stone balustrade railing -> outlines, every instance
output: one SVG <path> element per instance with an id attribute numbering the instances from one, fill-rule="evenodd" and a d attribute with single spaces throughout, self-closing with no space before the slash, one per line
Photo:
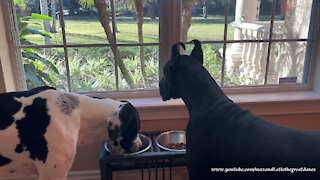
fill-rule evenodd
<path id="1" fill-rule="evenodd" d="M 239 78 L 245 78 L 244 84 L 262 84 L 264 81 L 266 68 L 268 47 L 268 42 L 247 42 L 242 44 L 241 59 L 240 64 L 234 66 L 233 73 L 236 73 Z M 241 35 L 240 40 L 269 40 L 270 25 L 270 21 L 266 22 L 261 21 L 254 23 L 238 23 L 234 22 L 230 25 L 241 31 Z M 277 83 L 278 76 L 277 71 L 279 60 L 279 50 L 282 43 L 272 43 L 271 46 L 268 75 L 268 83 Z M 272 33 L 272 39 L 282 39 L 284 34 L 284 21 L 274 21 L 274 27 Z"/>

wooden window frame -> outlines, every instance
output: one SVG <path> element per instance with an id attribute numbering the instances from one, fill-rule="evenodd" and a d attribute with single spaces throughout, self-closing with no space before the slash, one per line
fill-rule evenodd
<path id="1" fill-rule="evenodd" d="M 162 0 L 161 5 L 162 9 L 161 13 L 160 30 L 160 43 L 128 44 L 117 44 L 117 46 L 149 46 L 160 45 L 160 53 L 161 61 L 159 61 L 159 72 L 161 78 L 164 64 L 166 63 L 169 58 L 170 46 L 166 44 L 172 44 L 180 40 L 181 9 L 181 0 L 176 1 Z M 10 24 L 13 26 L 6 26 L 6 34 L 10 51 L 10 58 L 12 63 L 12 67 L 10 67 L 14 72 L 14 79 L 18 79 L 15 84 L 15 90 L 24 90 L 25 86 L 23 85 L 24 77 L 22 74 L 23 71 L 21 57 L 14 49 L 26 47 L 32 48 L 36 46 L 23 46 L 14 44 L 14 40 L 19 38 L 12 32 L 17 32 L 17 28 L 15 23 L 10 21 L 10 19 L 15 19 L 15 17 L 5 18 L 5 24 Z M 305 84 L 283 85 L 248 86 L 228 87 L 223 87 L 223 90 L 228 94 L 237 94 L 274 92 L 297 91 L 313 90 L 313 82 L 312 75 L 308 77 L 310 83 Z M 100 92 L 87 92 L 81 93 L 96 96 L 103 97 L 120 98 L 124 99 L 131 98 L 140 98 L 159 97 L 158 89 L 144 89 L 142 90 L 128 90 Z M 270 38 L 267 40 L 259 40 L 255 41 L 249 40 L 227 40 L 226 33 L 227 25 L 226 23 L 224 39 L 223 41 L 203 41 L 202 43 L 224 43 L 224 55 L 225 53 L 225 44 L 230 43 L 239 43 L 262 42 L 300 41 L 311 41 L 307 45 L 314 48 L 317 43 L 316 39 L 320 37 L 314 37 L 315 41 L 311 42 L 313 37 L 308 37 L 308 39 L 291 39 L 277 40 Z M 101 47 L 110 46 L 110 44 L 99 44 L 67 45 L 65 43 L 62 45 L 50 45 L 50 47 L 68 48 L 73 47 Z M 9 12 L 12 5 L 12 1 L 0 1 L 3 9 L 3 13 L 14 14 Z M 310 59 L 314 59 L 316 51 L 308 51 Z M 225 20 L 227 21 L 228 10 L 228 6 L 226 6 Z M 316 32 L 320 32 L 318 27 L 313 34 L 317 36 Z M 44 45 L 39 45 L 38 48 L 47 47 Z M 314 61 L 311 61 L 310 67 L 313 67 Z M 311 68 L 309 74 L 312 74 L 314 68 Z M 319 16 L 319 6 L 316 14 Z M 315 5 L 312 12 L 315 12 Z M 320 23 L 315 23 L 314 26 L 318 25 Z M 167 9 L 166 13 L 162 10 Z M 173 16 L 178 18 L 169 18 Z M 319 22 L 319 17 L 316 21 Z"/>
<path id="2" fill-rule="evenodd" d="M 320 51 L 320 13 L 318 13 L 318 17 L 316 25 L 314 41 L 312 43 L 312 51 L 310 54 L 311 60 L 309 78 L 309 84 L 297 85 L 289 85 L 247 86 L 227 88 L 223 88 L 224 92 L 235 102 L 244 108 L 250 110 L 256 114 L 265 118 L 281 124 L 287 125 L 302 129 L 320 130 Z M 188 122 L 188 112 L 182 100 L 173 100 L 162 102 L 158 90 L 126 90 L 128 91 L 110 92 L 89 92 L 83 93 L 91 96 L 106 97 L 117 99 L 126 99 L 132 102 L 138 109 L 141 119 L 141 131 L 159 131 L 171 129 L 185 129 Z M 72 171 L 90 170 L 99 168 L 95 160 L 99 153 L 101 148 L 101 142 L 97 142 L 78 149 L 76 159 Z M 14 61 L 19 62 L 19 57 L 14 56 L 15 50 L 11 47 L 7 54 L 9 59 L 4 59 L 3 54 L 0 54 L 3 61 Z M 22 90 L 22 86 L 17 86 L 14 88 L 6 88 L 6 91 L 17 91 Z M 83 177 L 85 176 L 92 177 L 92 175 L 86 171 L 78 173 Z M 13 38 L 7 38 L 7 42 L 0 42 L 1 43 L 13 44 Z M 6 65 L 3 69 L 9 68 L 17 70 L 19 68 Z M 6 27 L 7 32 L 12 32 L 7 25 Z M 0 78 L 8 79 L 7 75 L 1 77 L 0 72 Z M 0 1 L 2 8 L 5 1 Z M 300 121 L 298 126 L 293 123 Z M 166 57 L 161 65 L 165 64 Z M 1 33 L 0 36 L 7 36 Z M 88 150 L 91 152 L 88 157 Z M 98 178 L 98 171 L 95 172 Z M 318 8 L 317 12 L 320 12 L 320 8 Z M 5 13 L 5 11 L 0 11 L 0 13 Z M 83 155 L 87 158 L 82 159 Z M 171 0 L 162 0 L 166 2 Z M 72 172 L 75 174 L 79 172 Z"/>

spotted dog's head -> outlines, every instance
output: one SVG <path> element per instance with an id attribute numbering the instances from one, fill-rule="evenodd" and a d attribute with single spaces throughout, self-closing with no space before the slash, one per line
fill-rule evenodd
<path id="1" fill-rule="evenodd" d="M 190 55 L 191 56 L 185 55 L 181 55 L 181 51 L 185 50 L 185 46 L 184 44 L 180 42 L 173 45 L 171 52 L 171 56 L 169 61 L 165 64 L 164 69 L 164 74 L 162 78 L 159 83 L 160 93 L 161 96 L 164 101 L 171 99 L 181 98 L 181 89 L 180 84 L 181 80 L 183 77 L 183 73 L 180 72 L 185 71 L 187 70 L 185 69 L 196 72 L 196 68 L 198 68 L 202 66 L 203 62 L 203 53 L 202 51 L 200 42 L 197 40 L 193 40 L 190 42 L 193 42 L 195 46 Z"/>
<path id="2" fill-rule="evenodd" d="M 112 117 L 108 118 L 107 123 L 108 132 L 109 138 L 108 142 L 111 154 L 119 154 L 136 152 L 140 148 L 142 144 L 140 139 L 138 135 L 138 131 L 140 128 L 140 118 L 138 113 L 134 106 L 130 103 L 126 101 L 121 101 L 121 104 L 117 110 Z"/>

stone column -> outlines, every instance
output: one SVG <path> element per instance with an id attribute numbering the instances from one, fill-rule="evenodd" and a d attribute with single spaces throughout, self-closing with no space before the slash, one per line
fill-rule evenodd
<path id="1" fill-rule="evenodd" d="M 243 30 L 237 27 L 242 23 L 246 22 L 247 23 L 255 23 L 256 21 L 257 5 L 257 0 L 237 0 L 236 3 L 235 17 L 235 21 L 230 24 L 235 27 L 234 32 L 234 40 L 242 40 L 243 38 L 242 31 Z M 231 71 L 236 72 L 239 70 L 239 66 L 241 65 L 242 61 L 241 56 L 243 45 L 244 44 L 238 43 L 233 43 L 230 49 L 227 49 L 226 56 L 226 62 L 227 72 L 232 73 Z"/>

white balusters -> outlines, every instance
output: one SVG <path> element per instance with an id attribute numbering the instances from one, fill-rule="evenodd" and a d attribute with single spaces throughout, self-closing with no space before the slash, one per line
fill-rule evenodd
<path id="1" fill-rule="evenodd" d="M 245 77 L 245 81 L 240 81 L 247 85 L 256 84 L 260 84 L 264 83 L 267 56 L 268 48 L 268 42 L 247 42 L 243 44 L 241 55 L 241 64 L 239 67 L 237 66 L 233 67 L 236 68 L 233 72 L 240 72 L 239 78 Z M 251 23 L 243 23 L 233 24 L 236 28 L 241 29 L 242 35 L 243 40 L 268 40 L 269 36 L 269 30 L 270 24 L 263 22 L 257 22 L 257 24 Z M 278 44 L 274 42 L 271 44 L 269 65 L 268 78 L 268 83 L 277 83 L 278 76 L 278 72 L 277 72 L 279 60 L 276 53 L 276 44 Z M 281 39 L 283 36 L 283 30 L 281 27 L 283 26 L 283 22 L 275 22 L 278 28 L 274 28 L 273 35 L 273 39 Z"/>
<path id="2" fill-rule="evenodd" d="M 257 73 L 258 75 L 259 69 L 259 65 L 260 49 L 261 43 L 253 43 L 254 45 L 254 49 L 252 59 L 252 70 L 250 72 L 250 77 L 256 85 L 257 82 L 258 84 L 256 77 Z M 260 40 L 260 36 L 261 32 L 259 31 L 254 31 L 253 36 L 254 40 Z"/>
<path id="3" fill-rule="evenodd" d="M 260 43 L 260 52 L 261 52 L 259 57 L 258 58 L 258 67 L 259 71 L 256 76 L 257 81 L 256 84 L 263 83 L 264 83 L 265 72 L 266 68 L 266 63 L 268 47 L 268 43 L 266 42 L 262 42 L 264 43 Z M 261 34 L 260 38 L 263 40 L 266 40 L 268 37 L 269 33 L 265 31 L 262 31 Z"/>

